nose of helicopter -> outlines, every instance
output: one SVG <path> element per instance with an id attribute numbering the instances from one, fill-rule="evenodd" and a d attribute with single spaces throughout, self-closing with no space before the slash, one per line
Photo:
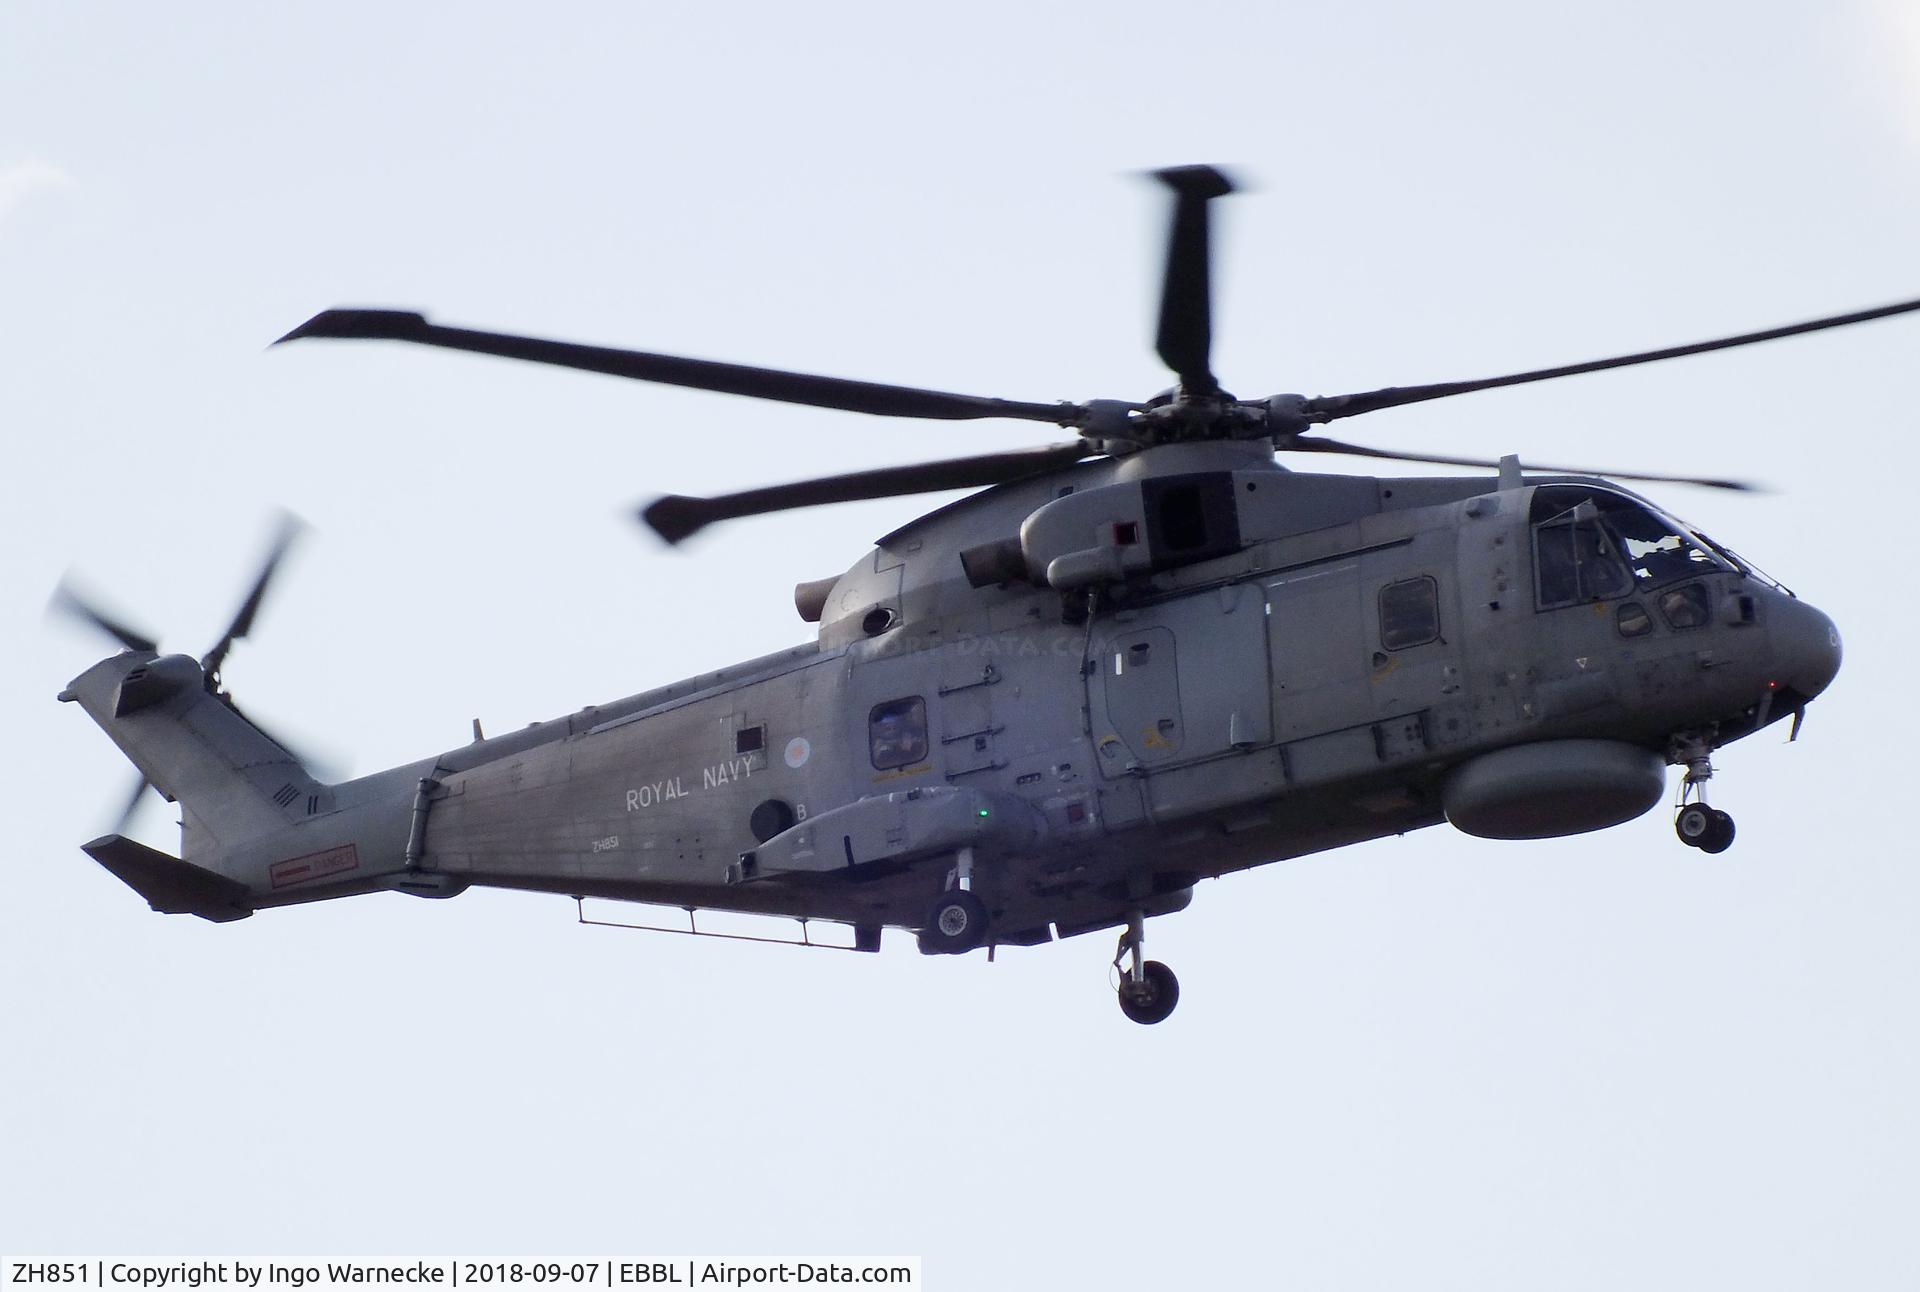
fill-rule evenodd
<path id="1" fill-rule="evenodd" d="M 1796 598 L 1785 597 L 1774 609 L 1770 617 L 1770 633 L 1777 682 L 1808 699 L 1820 695 L 1836 676 L 1842 660 L 1841 639 L 1836 626 L 1826 614 Z"/>

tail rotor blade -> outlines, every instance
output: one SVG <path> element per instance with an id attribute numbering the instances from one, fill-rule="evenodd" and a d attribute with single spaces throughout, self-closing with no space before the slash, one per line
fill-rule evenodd
<path id="1" fill-rule="evenodd" d="M 1219 385 L 1210 368 L 1211 321 L 1209 200 L 1234 192 L 1232 182 L 1219 170 L 1210 166 L 1185 166 L 1155 172 L 1155 176 L 1170 187 L 1176 195 L 1168 247 L 1155 348 L 1163 362 L 1178 375 L 1182 393 L 1203 397 L 1219 394 Z"/>
<path id="2" fill-rule="evenodd" d="M 141 803 L 143 796 L 151 787 L 151 783 L 143 776 L 137 776 L 134 782 L 133 789 L 116 819 L 112 834 L 124 834 L 129 826 Z"/>
<path id="3" fill-rule="evenodd" d="M 64 580 L 56 589 L 49 604 L 49 608 L 88 624 L 114 638 L 129 650 L 147 653 L 158 652 L 157 640 L 110 616 L 74 591 Z"/>
<path id="4" fill-rule="evenodd" d="M 319 780 L 330 783 L 343 779 L 345 768 L 341 760 L 325 751 L 317 751 L 305 741 L 289 741 L 280 730 L 262 723 L 250 713 L 244 710 L 229 696 L 225 696 L 225 703 L 241 718 L 289 755 L 305 770 Z"/>
<path id="5" fill-rule="evenodd" d="M 283 513 L 274 541 L 248 593 L 222 637 L 201 661 L 211 686 L 216 685 L 224 659 L 235 642 L 248 636 L 272 580 L 296 538 L 304 527 L 304 523 L 290 513 Z"/>

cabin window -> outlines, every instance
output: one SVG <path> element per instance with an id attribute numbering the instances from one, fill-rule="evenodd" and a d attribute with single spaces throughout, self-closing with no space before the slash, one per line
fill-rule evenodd
<path id="1" fill-rule="evenodd" d="M 1683 630 L 1705 626 L 1711 619 L 1711 605 L 1709 593 L 1704 585 L 1696 582 L 1671 589 L 1661 594 L 1658 603 L 1663 616 L 1674 630 Z"/>
<path id="2" fill-rule="evenodd" d="M 1439 637 L 1436 582 L 1432 577 L 1424 576 L 1390 583 L 1380 590 L 1378 601 L 1382 645 L 1389 650 L 1398 650 L 1434 641 Z"/>
<path id="3" fill-rule="evenodd" d="M 915 696 L 888 701 L 874 706 L 869 715 L 869 738 L 872 765 L 880 771 L 905 766 L 925 760 L 928 753 L 928 730 L 925 701 L 922 697 Z"/>
<path id="4" fill-rule="evenodd" d="M 737 728 L 735 738 L 735 753 L 742 755 L 762 751 L 765 747 L 765 725 Z"/>

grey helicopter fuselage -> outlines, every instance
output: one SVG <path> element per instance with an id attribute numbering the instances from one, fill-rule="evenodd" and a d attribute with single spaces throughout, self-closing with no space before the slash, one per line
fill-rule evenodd
<path id="1" fill-rule="evenodd" d="M 88 849 L 160 907 L 225 920 L 264 908 L 382 890 L 443 897 L 479 885 L 846 922 L 871 950 L 882 927 L 920 929 L 963 858 L 996 945 L 1030 944 L 1181 908 L 1199 879 L 1451 820 L 1474 834 L 1523 839 L 1595 829 L 1638 816 L 1665 796 L 1665 771 L 1802 708 L 1838 670 L 1839 638 L 1827 617 L 1633 494 L 1598 478 L 1383 478 L 1288 473 L 1261 441 L 1168 443 L 995 487 L 906 524 L 840 578 L 800 587 L 801 613 L 819 621 L 816 641 L 357 780 L 324 786 L 205 687 L 194 660 L 129 651 L 99 663 L 69 689 L 160 790 L 183 804 L 182 860 L 110 839 Z"/>
<path id="2" fill-rule="evenodd" d="M 283 533 L 223 636 L 204 657 L 158 656 L 153 640 L 65 589 L 58 604 L 129 648 L 77 678 L 68 691 L 128 754 L 148 783 L 182 804 L 181 858 L 110 833 L 84 849 L 159 910 L 232 920 L 269 907 L 382 890 L 448 897 L 473 884 L 842 921 L 859 950 L 877 950 L 885 927 L 915 930 L 923 952 L 954 954 L 1125 925 L 1116 960 L 1118 1006 L 1135 1023 L 1163 1022 L 1179 1001 L 1173 970 L 1143 956 L 1146 918 L 1184 907 L 1198 879 L 1447 821 L 1473 835 L 1524 840 L 1600 829 L 1638 817 L 1665 797 L 1669 765 L 1685 767 L 1674 825 L 1682 843 L 1716 854 L 1734 842 L 1734 818 L 1704 801 L 1715 748 L 1803 710 L 1839 669 L 1840 639 L 1831 621 L 1733 555 L 1601 476 L 1551 468 L 1529 481 L 1510 457 L 1492 478 L 1379 478 L 1285 472 L 1275 451 L 1492 468 L 1476 458 L 1344 442 L 1320 428 L 1390 408 L 1680 358 L 1920 312 L 1917 299 L 1704 341 L 1501 375 L 1320 395 L 1232 396 L 1213 371 L 1210 204 L 1235 190 L 1229 175 L 1205 164 L 1154 171 L 1172 199 L 1154 349 L 1176 384 L 1146 402 L 1013 400 L 443 324 L 411 309 L 326 308 L 280 339 L 400 342 L 752 399 L 891 419 L 1034 422 L 1062 428 L 1072 439 L 758 486 L 711 497 L 657 496 L 637 517 L 670 545 L 714 524 L 832 503 L 981 489 L 900 528 L 842 576 L 798 585 L 795 606 L 820 629 L 808 644 L 499 737 L 342 785 L 321 785 L 222 691 L 221 663 L 252 624 L 290 535 Z M 1738 479 L 1614 473 L 1627 478 L 1739 491 Z"/>

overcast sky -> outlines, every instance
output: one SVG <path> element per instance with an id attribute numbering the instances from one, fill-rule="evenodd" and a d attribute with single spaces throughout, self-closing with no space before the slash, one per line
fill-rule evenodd
<path id="1" fill-rule="evenodd" d="M 0 774 L 12 827 L 0 921 L 0 1252 L 173 1254 L 920 1254 L 930 1287 L 1673 1288 L 1910 1288 L 1920 1281 L 1920 1048 L 1913 1033 L 1920 893 L 1911 858 L 1916 320 L 1894 321 L 1727 354 L 1381 413 L 1351 431 L 1381 446 L 1762 479 L 1773 494 L 1653 493 L 1835 616 L 1847 666 L 1791 748 L 1779 727 L 1723 753 L 1713 800 L 1739 818 L 1739 842 L 1717 859 L 1679 846 L 1664 811 L 1598 836 L 1525 845 L 1472 840 L 1443 827 L 1213 882 L 1149 936 L 1184 984 L 1180 1012 L 1151 1030 L 1124 1022 L 1107 989 L 1107 935 L 984 957 L 844 956 L 577 928 L 563 898 L 477 892 L 445 904 L 379 895 L 215 925 L 155 914 L 77 850 L 109 825 L 131 774 L 105 737 L 54 694 L 110 645 L 41 612 L 63 571 L 192 654 L 219 634 L 282 505 L 314 527 L 226 676 L 242 703 L 359 774 L 562 712 L 804 640 L 790 586 L 842 570 L 920 505 L 896 500 L 736 524 L 669 553 L 630 521 L 636 502 L 1045 439 L 1023 424 L 891 423 L 396 347 L 266 343 L 329 304 L 425 307 L 442 320 L 1029 400 L 1144 397 L 1167 383 L 1149 348 L 1165 203 L 1137 171 L 1196 160 L 1231 164 L 1251 191 L 1220 205 L 1215 370 L 1239 394 L 1324 393 L 1486 375 L 1697 339 L 1920 295 L 1920 18 L 1910 2 L 1160 5 L 471 5 L 25 5 L 0 10 L 0 610 L 6 627 Z M 162 847 L 178 837 L 154 798 L 135 831 Z"/>

